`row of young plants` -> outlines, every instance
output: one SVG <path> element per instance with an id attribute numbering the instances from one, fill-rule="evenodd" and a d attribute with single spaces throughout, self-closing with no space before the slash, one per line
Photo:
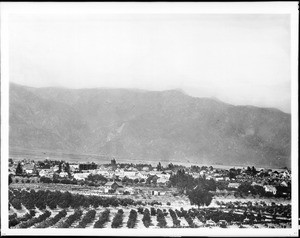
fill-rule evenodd
<path id="1" fill-rule="evenodd" d="M 187 213 L 184 214 L 184 217 L 187 222 L 188 223 L 190 228 L 196 228 L 197 226 L 194 222 L 193 220 L 194 216 L 191 216 L 191 214 L 187 212 Z"/>
<path id="2" fill-rule="evenodd" d="M 46 211 L 37 217 L 34 217 L 28 220 L 23 222 L 18 225 L 18 228 L 27 228 L 31 227 L 36 224 L 42 222 L 49 217 L 50 217 L 51 213 L 50 211 L 46 210 Z"/>
<path id="3" fill-rule="evenodd" d="M 112 221 L 111 227 L 114 228 L 118 228 L 122 226 L 123 220 L 123 215 L 124 211 L 121 209 L 120 208 L 114 217 Z"/>
<path id="4" fill-rule="evenodd" d="M 134 228 L 136 224 L 137 220 L 137 211 L 133 209 L 131 209 L 127 223 L 127 227 L 130 228 Z"/>
<path id="5" fill-rule="evenodd" d="M 216 204 L 220 206 L 221 207 L 225 207 L 231 209 L 245 209 L 245 207 L 248 207 L 246 208 L 254 211 L 252 212 L 259 212 L 272 213 L 276 210 L 277 213 L 286 215 L 290 214 L 291 209 L 291 205 L 289 204 L 285 205 L 281 204 L 277 204 L 273 202 L 270 204 L 266 204 L 266 202 L 262 201 L 250 202 L 252 201 L 244 202 L 238 201 L 232 202 L 216 201 Z"/>
<path id="6" fill-rule="evenodd" d="M 220 220 L 225 220 L 229 223 L 234 222 L 238 222 L 242 223 L 246 219 L 250 220 L 250 223 L 264 223 L 268 216 L 272 218 L 272 222 L 280 222 L 279 215 L 276 211 L 276 208 L 272 209 L 270 214 L 266 213 L 267 210 L 271 211 L 267 208 L 264 208 L 260 210 L 253 210 L 248 207 L 248 208 L 244 210 L 238 211 L 235 209 L 226 210 L 216 209 L 217 210 L 205 209 L 198 210 L 196 209 L 192 209 L 195 213 L 199 213 L 207 220 L 209 219 L 214 221 L 217 222 Z M 289 220 L 290 219 L 285 220 L 288 222 Z M 287 218 L 289 217 L 284 217 Z"/>
<path id="7" fill-rule="evenodd" d="M 77 227 L 78 228 L 84 228 L 95 219 L 96 211 L 97 210 L 89 210 L 84 216 L 80 222 L 79 223 Z"/>
<path id="8" fill-rule="evenodd" d="M 165 216 L 162 210 L 161 209 L 157 209 L 157 223 L 158 221 L 157 226 L 160 226 L 158 227 L 162 228 L 166 227 L 167 223 L 166 222 Z"/>
<path id="9" fill-rule="evenodd" d="M 180 227 L 180 221 L 177 216 L 175 212 L 173 211 L 175 210 L 169 209 L 169 212 L 171 217 L 173 221 L 173 227 Z"/>
<path id="10" fill-rule="evenodd" d="M 63 218 L 66 217 L 67 213 L 65 209 L 62 210 L 57 214 L 53 217 L 49 218 L 42 222 L 37 225 L 36 224 L 36 228 L 46 228 L 50 227 L 54 225 L 58 222 Z"/>
<path id="11" fill-rule="evenodd" d="M 107 209 L 101 213 L 99 219 L 95 222 L 94 227 L 95 228 L 103 228 L 106 222 L 107 223 L 109 221 L 109 217 L 110 211 L 111 210 Z"/>
<path id="12" fill-rule="evenodd" d="M 35 216 L 36 212 L 35 210 L 30 210 L 30 211 L 21 217 L 17 217 L 17 215 L 15 212 L 14 214 L 9 216 L 9 228 L 13 227 L 17 225 L 22 222 L 24 222 L 30 219 Z"/>
<path id="13" fill-rule="evenodd" d="M 151 224 L 151 217 L 150 212 L 148 208 L 146 208 L 145 210 L 144 208 L 142 221 L 145 227 L 148 228 Z"/>
<path id="14" fill-rule="evenodd" d="M 83 213 L 82 210 L 75 210 L 74 213 L 69 216 L 66 220 L 59 224 L 58 228 L 68 228 L 76 221 L 80 219 Z"/>

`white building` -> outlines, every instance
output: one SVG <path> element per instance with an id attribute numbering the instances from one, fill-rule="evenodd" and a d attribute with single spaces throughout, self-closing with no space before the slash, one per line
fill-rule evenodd
<path id="1" fill-rule="evenodd" d="M 67 178 L 68 177 L 68 173 L 66 172 L 60 172 L 59 175 L 59 177 L 63 178 Z"/>
<path id="2" fill-rule="evenodd" d="M 70 171 L 74 172 L 75 171 L 79 171 L 79 164 L 70 164 Z"/>
<path id="3" fill-rule="evenodd" d="M 239 183 L 229 183 L 228 186 L 228 188 L 233 188 L 237 189 L 240 185 Z"/>
<path id="4" fill-rule="evenodd" d="M 52 169 L 43 169 L 39 171 L 39 176 L 41 177 L 45 177 L 52 178 L 53 177 L 53 173 L 54 174 Z"/>
<path id="5" fill-rule="evenodd" d="M 73 175 L 74 179 L 79 180 L 84 180 L 91 174 L 89 173 L 74 173 L 74 177 Z"/>
<path id="6" fill-rule="evenodd" d="M 274 194 L 275 195 L 277 191 L 277 190 L 274 186 L 270 185 L 264 185 L 265 192 L 270 192 Z"/>

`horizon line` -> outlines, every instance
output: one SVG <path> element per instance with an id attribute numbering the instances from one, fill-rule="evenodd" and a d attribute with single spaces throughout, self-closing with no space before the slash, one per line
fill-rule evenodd
<path id="1" fill-rule="evenodd" d="M 291 115 L 291 112 L 286 112 L 276 107 L 266 107 L 258 106 L 251 104 L 237 104 L 229 103 L 219 99 L 219 98 L 215 96 L 205 97 L 195 96 L 191 95 L 184 90 L 184 89 L 177 87 L 172 88 L 168 89 L 156 90 L 147 89 L 131 87 L 105 87 L 103 86 L 95 87 L 75 88 L 63 86 L 41 86 L 39 87 L 35 86 L 31 86 L 18 83 L 16 83 L 11 81 L 10 80 L 9 85 L 13 84 L 19 86 L 38 89 L 51 89 L 49 88 L 55 89 L 76 90 L 89 90 L 98 89 L 119 90 L 131 90 L 149 92 L 160 92 L 175 91 L 183 94 L 189 97 L 201 99 L 210 99 L 216 101 L 220 103 L 227 104 L 227 105 L 239 107 L 239 106 L 250 107 L 271 110 L 276 110 L 286 114 Z"/>

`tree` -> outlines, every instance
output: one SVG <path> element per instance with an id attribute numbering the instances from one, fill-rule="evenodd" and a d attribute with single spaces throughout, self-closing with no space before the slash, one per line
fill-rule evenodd
<path id="1" fill-rule="evenodd" d="M 160 162 L 159 162 L 157 166 L 157 171 L 161 171 L 162 170 L 162 166 Z"/>
<path id="2" fill-rule="evenodd" d="M 257 171 L 255 167 L 253 165 L 252 167 L 252 175 L 256 175 Z"/>
<path id="3" fill-rule="evenodd" d="M 211 203 L 212 199 L 212 194 L 206 189 L 198 185 L 198 186 L 190 191 L 189 190 L 188 197 L 190 201 L 192 206 L 193 205 L 202 206 L 206 205 L 207 206 Z"/>
<path id="4" fill-rule="evenodd" d="M 13 176 L 9 175 L 9 183 L 10 185 L 13 181 L 12 182 L 12 177 Z"/>
<path id="5" fill-rule="evenodd" d="M 107 177 L 106 179 L 103 175 L 99 174 L 90 174 L 87 178 L 86 180 L 91 181 L 95 183 L 99 183 L 104 184 L 107 182 Z"/>
<path id="6" fill-rule="evenodd" d="M 237 171 L 233 168 L 232 167 L 229 171 L 229 178 L 231 179 L 235 179 L 237 174 Z"/>
<path id="7" fill-rule="evenodd" d="M 19 162 L 16 169 L 16 175 L 22 175 L 23 171 L 23 169 L 21 163 Z"/>
<path id="8" fill-rule="evenodd" d="M 111 165 L 114 166 L 116 166 L 116 160 L 114 159 L 111 160 Z"/>
<path id="9" fill-rule="evenodd" d="M 69 177 L 70 175 L 70 167 L 69 163 L 66 163 L 65 168 L 65 172 L 69 173 L 68 174 Z"/>
<path id="10" fill-rule="evenodd" d="M 175 169 L 174 168 L 174 165 L 171 163 L 168 164 L 168 169 L 171 170 Z"/>
<path id="11" fill-rule="evenodd" d="M 247 195 L 248 194 L 252 192 L 253 190 L 253 188 L 249 182 L 244 182 L 238 187 L 238 191 L 242 193 Z"/>
<path id="12" fill-rule="evenodd" d="M 59 163 L 59 168 L 57 172 L 58 173 L 62 172 L 62 162 Z"/>
<path id="13" fill-rule="evenodd" d="M 206 186 L 209 191 L 216 191 L 216 184 L 215 180 L 211 178 L 210 180 L 206 180 Z"/>
<path id="14" fill-rule="evenodd" d="M 142 220 L 144 225 L 144 226 L 148 228 L 151 224 L 151 218 L 150 213 L 148 208 L 146 208 L 144 212 Z"/>
<path id="15" fill-rule="evenodd" d="M 195 186 L 195 181 L 193 177 L 191 175 L 187 174 L 186 174 L 184 170 L 179 169 L 176 174 L 172 175 L 169 180 L 172 186 L 174 186 L 178 188 L 181 192 L 185 190 L 186 189 L 190 189 Z"/>

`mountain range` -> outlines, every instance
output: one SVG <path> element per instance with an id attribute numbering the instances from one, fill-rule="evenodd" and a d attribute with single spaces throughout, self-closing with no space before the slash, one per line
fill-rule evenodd
<path id="1" fill-rule="evenodd" d="M 73 89 L 49 87 L 45 88 L 34 88 L 11 83 L 9 91 L 9 141 L 10 151 L 15 148 L 27 150 L 40 150 L 79 154 L 92 154 L 147 161 L 159 161 L 182 162 L 186 161 L 203 164 L 246 165 L 277 167 L 290 167 L 291 159 L 291 115 L 273 108 L 261 108 L 253 106 L 236 106 L 228 104 L 214 98 L 202 98 L 192 97 L 179 90 L 153 91 L 130 89 L 97 88 L 91 89 Z"/>

